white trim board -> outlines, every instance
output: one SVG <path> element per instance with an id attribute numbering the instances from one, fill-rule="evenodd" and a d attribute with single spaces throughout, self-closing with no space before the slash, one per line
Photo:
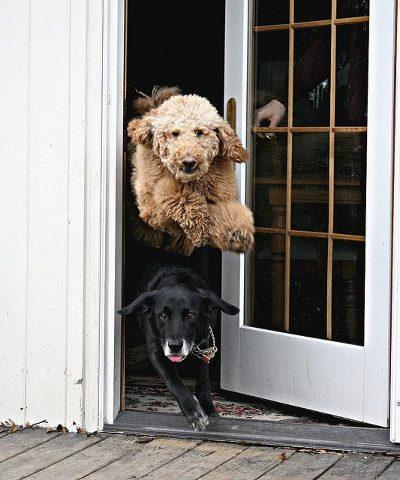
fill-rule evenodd
<path id="1" fill-rule="evenodd" d="M 397 1 L 397 26 L 396 65 L 396 83 L 395 87 L 396 93 L 395 101 L 394 150 L 393 214 L 393 239 L 392 262 L 392 306 L 391 339 L 391 388 L 390 411 L 390 441 L 400 443 L 400 327 L 399 323 L 400 303 L 400 131 L 399 127 L 400 123 L 400 57 L 399 53 L 400 45 L 400 19 L 398 14 L 400 6 L 400 1 Z"/>

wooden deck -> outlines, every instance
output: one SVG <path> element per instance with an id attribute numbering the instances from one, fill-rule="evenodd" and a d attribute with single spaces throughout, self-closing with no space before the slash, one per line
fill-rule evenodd
<path id="1" fill-rule="evenodd" d="M 74 479 L 105 480 L 145 479 L 160 480 L 166 479 L 193 480 L 201 479 L 208 480 L 281 480 L 288 479 L 299 480 L 328 479 L 353 480 L 400 480 L 400 460 L 394 456 L 358 453 L 316 452 L 291 449 L 253 446 L 195 440 L 130 436 L 103 433 L 89 437 L 83 434 L 48 433 L 42 429 L 28 429 L 10 434 L 6 432 L 0 434 L 0 480 L 30 479 L 35 480 L 70 480 Z"/>

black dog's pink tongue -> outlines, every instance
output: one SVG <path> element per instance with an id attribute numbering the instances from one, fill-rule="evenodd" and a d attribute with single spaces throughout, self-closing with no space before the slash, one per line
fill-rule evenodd
<path id="1" fill-rule="evenodd" d="M 180 355 L 169 355 L 168 357 L 170 361 L 175 362 L 181 362 L 184 358 L 184 356 Z"/>

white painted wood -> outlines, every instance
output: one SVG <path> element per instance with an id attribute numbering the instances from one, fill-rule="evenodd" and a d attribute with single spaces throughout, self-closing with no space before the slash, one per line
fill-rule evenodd
<path id="1" fill-rule="evenodd" d="M 305 408 L 364 422 L 363 411 L 363 389 L 364 353 L 362 347 L 287 334 L 243 326 L 240 331 L 240 379 L 239 392 L 286 404 Z"/>
<path id="2" fill-rule="evenodd" d="M 248 23 L 248 8 L 247 1 L 239 0 L 228 0 L 226 4 L 225 17 L 225 72 L 224 95 L 225 107 L 229 98 L 235 98 L 237 105 L 237 132 L 244 145 L 246 145 L 247 117 L 247 53 Z M 224 252 L 222 256 L 222 299 L 240 307 L 240 313 L 236 319 L 222 313 L 221 336 L 221 387 L 228 390 L 239 391 L 239 361 L 240 339 L 239 324 L 243 324 L 244 310 L 244 286 L 244 255 L 240 255 L 230 252 Z M 236 166 L 237 181 L 241 188 L 242 201 L 245 202 L 245 165 Z"/>
<path id="3" fill-rule="evenodd" d="M 20 423 L 24 421 L 25 399 L 25 360 L 27 253 L 27 174 L 29 159 L 29 153 L 27 147 L 27 137 L 29 133 L 29 126 L 27 114 L 29 93 L 29 25 L 30 9 L 28 0 L 11 2 L 0 2 L 0 163 L 1 168 L 0 181 L 0 216 L 2 223 L 0 234 L 1 253 L 0 258 L 0 382 L 1 386 L 0 403 L 0 420 L 11 418 Z"/>
<path id="4" fill-rule="evenodd" d="M 394 134 L 395 144 L 394 159 L 393 210 L 393 244 L 392 267 L 392 311 L 391 334 L 391 387 L 390 410 L 390 441 L 400 443 L 400 327 L 399 323 L 400 305 L 400 131 L 399 127 L 400 123 L 400 58 L 399 54 L 400 38 L 400 18 L 397 16 L 396 69 L 396 87 L 395 120 Z M 397 0 L 397 9 L 399 12 L 400 2 Z"/>
<path id="5" fill-rule="evenodd" d="M 26 417 L 33 422 L 42 420 L 44 412 L 49 423 L 54 425 L 60 418 L 64 419 L 66 406 L 65 376 L 66 360 L 67 282 L 68 248 L 68 174 L 69 152 L 69 79 L 70 31 L 70 16 L 69 1 L 59 1 L 56 8 L 51 0 L 31 2 L 30 39 L 30 92 L 28 116 L 30 121 L 28 144 L 29 152 L 28 225 L 27 334 L 26 371 Z"/>
<path id="6" fill-rule="evenodd" d="M 84 426 L 89 431 L 95 431 L 103 425 L 100 419 L 102 414 L 100 400 L 103 396 L 100 379 L 101 343 L 104 338 L 101 334 L 101 302 L 104 297 L 102 290 L 103 257 L 101 253 L 102 213 L 104 206 L 102 202 L 102 182 L 106 181 L 102 178 L 103 166 L 102 154 L 103 70 L 103 51 L 99 46 L 103 40 L 103 4 L 97 0 L 87 0 L 88 29 L 87 35 L 86 132 L 86 164 L 85 187 L 86 192 L 85 213 L 85 261 L 84 266 L 85 276 L 84 307 L 85 311 L 84 338 L 84 396 L 83 400 L 84 414 Z"/>
<path id="7" fill-rule="evenodd" d="M 104 100 L 103 77 L 103 3 L 96 0 L 64 0 L 59 2 L 18 0 L 14 2 L 0 2 L 0 47 L 1 51 L 0 106 L 2 113 L 0 124 L 1 177 L 0 215 L 4 224 L 0 234 L 1 260 L 0 293 L 0 383 L 2 387 L 0 398 L 0 420 L 11 418 L 19 424 L 46 419 L 49 426 L 64 424 L 70 427 L 73 422 L 90 430 L 97 430 L 102 424 L 100 397 L 100 375 L 102 312 L 106 274 L 105 254 L 101 255 L 102 222 L 106 217 L 106 203 L 102 202 L 102 189 L 107 180 L 107 169 L 102 158 L 102 140 Z"/>
<path id="8" fill-rule="evenodd" d="M 391 205 L 391 169 L 392 159 L 394 39 L 394 1 L 380 2 L 372 0 L 370 7 L 370 43 L 368 121 L 367 219 L 365 331 L 365 347 L 360 347 L 284 334 L 244 326 L 243 317 L 229 323 L 224 318 L 222 341 L 222 384 L 224 388 L 298 406 L 384 426 L 388 423 L 390 293 Z M 232 0 L 227 2 L 227 29 L 226 38 L 234 42 L 235 48 L 231 50 L 228 41 L 225 77 L 227 97 L 236 96 L 238 101 L 239 133 L 244 141 L 246 122 L 247 73 L 242 70 L 246 55 L 239 54 L 247 49 L 249 31 L 237 18 L 246 6 L 247 0 Z M 224 256 L 223 293 L 228 300 L 237 300 L 240 293 L 242 307 L 245 290 L 243 286 L 243 264 L 236 258 Z M 240 178 L 243 196 L 244 171 Z"/>
<path id="9" fill-rule="evenodd" d="M 119 411 L 120 405 L 121 351 L 121 317 L 115 313 L 121 306 L 122 254 L 122 204 L 123 182 L 123 103 L 124 68 L 124 59 L 125 5 L 123 0 L 110 0 L 105 3 L 103 58 L 104 69 L 103 74 L 103 84 L 107 86 L 103 95 L 103 106 L 105 114 L 103 118 L 103 157 L 105 161 L 106 170 L 103 174 L 104 181 L 103 188 L 106 215 L 104 226 L 104 236 L 105 288 L 104 333 L 104 357 L 105 361 L 103 369 L 104 381 L 104 411 L 103 415 L 106 422 L 112 423 Z"/>
<path id="10" fill-rule="evenodd" d="M 393 127 L 395 31 L 395 0 L 389 0 L 383 3 L 378 0 L 370 1 L 368 96 L 367 174 L 366 197 L 366 243 L 365 314 L 364 383 L 364 420 L 369 423 L 387 426 L 388 422 L 389 386 L 389 337 L 391 306 L 391 251 L 392 241 L 391 236 L 393 145 Z"/>
<path id="11" fill-rule="evenodd" d="M 67 313 L 66 348 L 66 404 L 65 423 L 70 429 L 74 422 L 82 427 L 83 369 L 84 320 L 84 285 L 85 227 L 85 146 L 86 82 L 86 50 L 81 47 L 86 44 L 86 1 L 78 0 L 71 0 L 70 7 L 70 16 L 71 20 L 70 29 L 70 76 L 69 97 L 70 101 L 69 116 L 69 157 L 68 210 L 68 263 L 67 280 L 68 284 Z"/>

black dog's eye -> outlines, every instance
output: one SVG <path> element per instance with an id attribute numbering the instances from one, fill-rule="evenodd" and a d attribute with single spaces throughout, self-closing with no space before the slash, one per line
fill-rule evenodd
<path id="1" fill-rule="evenodd" d="M 195 133 L 196 137 L 199 137 L 203 135 L 205 133 L 201 130 L 195 130 Z"/>
<path id="2" fill-rule="evenodd" d="M 180 133 L 179 131 L 173 131 L 172 134 L 174 137 L 178 137 Z"/>
<path id="3" fill-rule="evenodd" d="M 186 318 L 189 320 L 193 319 L 195 316 L 195 314 L 193 312 L 189 311 L 188 313 L 187 311 Z"/>
<path id="4" fill-rule="evenodd" d="M 167 318 L 167 314 L 164 312 L 160 312 L 158 315 L 158 317 L 162 320 L 166 320 Z"/>

